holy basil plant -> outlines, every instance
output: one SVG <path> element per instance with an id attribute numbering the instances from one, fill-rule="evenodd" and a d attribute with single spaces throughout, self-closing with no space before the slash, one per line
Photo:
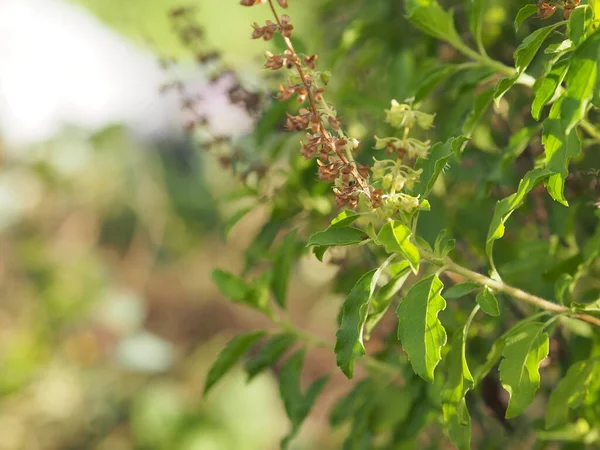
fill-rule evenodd
<path id="1" fill-rule="evenodd" d="M 339 5 L 328 4 L 327 12 L 351 21 L 329 56 L 342 67 L 355 67 L 335 88 L 335 75 L 317 68 L 317 59 L 295 36 L 286 1 L 241 0 L 242 5 L 263 8 L 266 22 L 253 25 L 252 38 L 267 41 L 265 66 L 280 83 L 275 97 L 240 84 L 238 93 L 256 94 L 255 130 L 243 140 L 229 143 L 238 159 L 226 162 L 240 178 L 240 196 L 269 209 L 271 215 L 248 249 L 242 274 L 218 268 L 212 278 L 225 297 L 264 314 L 274 326 L 234 337 L 222 351 L 206 376 L 206 394 L 236 364 L 243 361 L 249 379 L 275 366 L 282 400 L 291 424 L 281 448 L 288 447 L 331 377 L 300 383 L 306 352 L 315 347 L 327 348 L 342 374 L 353 382 L 331 410 L 330 425 L 335 428 L 351 422 L 344 449 L 405 449 L 426 443 L 443 449 L 445 439 L 457 448 L 543 448 L 548 442 L 574 449 L 600 445 L 600 217 L 593 165 L 599 162 L 600 131 L 595 126 L 600 99 L 600 1 L 559 0 L 519 5 L 500 41 L 485 31 L 496 26 L 493 1 L 465 0 L 450 10 L 433 0 L 405 0 L 405 17 L 384 17 L 398 3 L 349 1 L 343 15 Z M 371 99 L 343 90 L 346 77 L 368 77 L 377 56 L 362 58 L 371 41 L 387 52 L 379 40 L 389 21 L 399 25 L 405 18 L 422 33 L 403 54 L 438 52 L 426 63 L 413 59 L 398 73 L 411 75 L 409 98 L 388 99 L 388 109 L 373 114 Z M 333 288 L 344 295 L 334 333 L 324 342 L 287 320 L 289 281 L 300 259 L 314 258 L 339 268 Z M 350 108 L 346 120 L 326 98 L 330 91 Z M 243 208 L 224 224 L 228 230 L 252 208 Z M 232 71 L 223 62 L 213 63 L 212 70 Z M 374 336 L 380 341 L 376 351 L 367 351 Z M 289 138 L 297 143 L 298 137 L 302 145 L 289 151 Z M 370 87 L 374 100 L 379 94 L 377 85 Z M 396 323 L 391 334 L 383 321 Z M 268 173 L 280 175 L 276 187 Z M 192 128 L 205 126 L 200 120 Z"/>

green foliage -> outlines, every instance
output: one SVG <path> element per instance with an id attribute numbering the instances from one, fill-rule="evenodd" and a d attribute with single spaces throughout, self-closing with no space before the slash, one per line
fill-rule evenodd
<path id="1" fill-rule="evenodd" d="M 548 335 L 543 331 L 547 324 L 535 322 L 529 322 L 514 328 L 506 338 L 506 343 L 502 352 L 502 360 L 499 367 L 500 379 L 504 388 L 508 391 L 510 398 L 506 414 L 507 418 L 515 417 L 523 413 L 533 400 L 540 383 L 539 364 L 548 355 L 549 347 Z"/>
<path id="2" fill-rule="evenodd" d="M 436 275 L 432 275 L 416 283 L 408 292 L 401 302 L 397 310 L 399 322 L 398 329 L 398 337 L 407 355 L 416 374 L 421 376 L 425 381 L 434 382 L 434 371 L 441 359 L 441 351 L 446 342 L 446 332 L 438 317 L 438 313 L 446 307 L 446 303 L 441 294 L 443 284 Z"/>
<path id="3" fill-rule="evenodd" d="M 301 152 L 308 161 L 301 170 L 296 155 L 278 158 L 292 188 L 279 190 L 264 182 L 274 204 L 287 213 L 268 234 L 261 231 L 252 283 L 219 271 L 214 280 L 233 302 L 248 304 L 264 312 L 280 329 L 245 366 L 250 378 L 277 362 L 293 345 L 301 347 L 280 369 L 280 391 L 293 428 L 281 445 L 287 448 L 325 382 L 319 378 L 302 394 L 299 381 L 305 352 L 315 347 L 332 349 L 339 369 L 349 379 L 357 378 L 330 412 L 330 426 L 350 425 L 343 449 L 415 448 L 421 434 L 431 434 L 432 449 L 447 438 L 457 448 L 511 448 L 526 435 L 536 439 L 596 443 L 600 427 L 593 405 L 600 392 L 593 376 L 597 352 L 600 243 L 593 185 L 584 178 L 600 160 L 590 149 L 600 143 L 600 131 L 596 129 L 600 55 L 597 4 L 576 6 L 571 0 L 536 4 L 493 4 L 484 0 L 466 0 L 440 4 L 432 0 L 405 1 L 406 21 L 427 35 L 417 37 L 401 17 L 398 2 L 350 0 L 343 5 L 327 0 L 323 17 L 333 19 L 321 37 L 332 46 L 325 55 L 347 74 L 326 73 L 303 55 L 289 64 L 279 97 L 299 97 L 300 110 L 286 102 L 287 128 L 306 131 Z M 334 345 L 311 334 L 297 328 L 285 317 L 288 284 L 296 263 L 317 264 L 329 249 L 327 264 L 335 273 L 332 290 L 344 300 L 338 311 Z M 278 40 L 278 55 L 267 55 L 270 69 L 299 50 L 293 40 Z M 508 430 L 506 417 L 524 421 L 513 436 L 487 424 L 494 419 L 481 414 L 489 409 Z M 529 407 L 537 396 L 548 399 L 545 432 L 537 425 L 539 410 Z M 262 287 L 270 282 L 272 299 L 283 311 L 271 312 L 268 298 L 249 295 Z M 333 196 L 340 211 L 337 216 L 322 203 Z M 514 68 L 503 64 L 507 48 L 514 53 Z M 568 420 L 570 408 L 589 432 Z M 255 25 L 255 34 L 270 34 L 270 26 Z M 560 349 L 549 357 L 551 340 Z M 313 254 L 302 253 L 301 241 Z M 518 38 L 508 23 L 525 36 Z M 260 142 L 268 148 L 263 129 Z M 505 404 L 500 386 L 509 394 Z M 323 181 L 331 182 L 330 196 Z"/>
<path id="4" fill-rule="evenodd" d="M 247 350 L 261 338 L 265 333 L 261 331 L 257 331 L 240 335 L 233 338 L 220 353 L 217 359 L 213 364 L 210 369 L 207 376 L 204 387 L 205 396 L 215 384 L 231 369 Z"/>

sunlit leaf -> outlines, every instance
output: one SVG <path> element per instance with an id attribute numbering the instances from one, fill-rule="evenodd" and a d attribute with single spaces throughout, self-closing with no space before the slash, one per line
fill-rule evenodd
<path id="1" fill-rule="evenodd" d="M 579 154 L 581 150 L 581 142 L 575 129 L 566 135 L 566 122 L 560 116 L 560 111 L 562 111 L 561 102 L 567 101 L 567 98 L 562 99 L 554 104 L 551 110 L 549 118 L 544 121 L 544 129 L 542 141 L 544 147 L 546 159 L 546 169 L 553 173 L 545 180 L 545 184 L 550 195 L 557 201 L 568 207 L 568 203 L 564 195 L 564 187 L 566 179 L 568 175 L 568 166 L 571 159 Z"/>
<path id="2" fill-rule="evenodd" d="M 453 445 L 460 450 L 469 450 L 471 438 L 471 422 L 465 399 L 466 394 L 473 386 L 473 378 L 471 374 L 467 363 L 465 351 L 466 341 L 466 329 L 464 328 L 458 331 L 452 341 L 450 350 L 446 357 L 448 374 L 447 379 L 441 394 L 443 415 L 450 439 Z"/>
<path id="3" fill-rule="evenodd" d="M 516 417 L 524 412 L 533 400 L 540 383 L 539 364 L 547 357 L 549 349 L 548 333 L 543 332 L 545 324 L 537 322 L 529 322 L 519 326 L 506 339 L 506 344 L 502 353 L 503 359 L 499 365 L 500 380 L 510 397 L 506 414 L 506 418 Z"/>
<path id="4" fill-rule="evenodd" d="M 551 70 L 542 78 L 537 87 L 532 104 L 532 108 L 531 112 L 533 117 L 537 120 L 539 120 L 542 109 L 555 96 L 558 89 L 565 77 L 570 63 L 570 59 L 562 59 L 552 66 Z"/>
<path id="5" fill-rule="evenodd" d="M 592 379 L 593 371 L 597 361 L 595 358 L 574 363 L 569 369 L 565 377 L 561 379 L 556 387 L 552 390 L 546 410 L 545 418 L 546 424 L 546 428 L 551 428 L 566 423 L 568 420 L 569 409 L 577 408 L 585 399 L 587 395 L 589 386 Z"/>
<path id="6" fill-rule="evenodd" d="M 363 328 L 367 317 L 369 306 L 369 302 L 372 295 L 372 283 L 376 270 L 373 270 L 363 275 L 357 282 L 342 305 L 342 314 L 340 327 L 336 334 L 336 342 L 335 347 L 336 361 L 338 366 L 348 378 L 353 378 L 355 360 L 366 354 L 363 342 Z"/>
<path id="7" fill-rule="evenodd" d="M 426 381 L 433 382 L 435 368 L 441 359 L 441 350 L 446 342 L 446 331 L 436 315 L 447 306 L 441 294 L 444 285 L 435 274 L 421 280 L 411 287 L 406 296 L 401 302 L 397 310 L 399 320 L 398 335 L 404 350 L 408 356 L 414 371 Z"/>
<path id="8" fill-rule="evenodd" d="M 309 239 L 307 246 L 342 246 L 356 244 L 361 242 L 367 238 L 367 236 L 365 232 L 359 229 L 352 227 L 346 227 L 342 228 L 328 228 L 327 230 L 313 234 Z"/>
<path id="9" fill-rule="evenodd" d="M 541 46 L 551 32 L 563 24 L 559 22 L 539 29 L 527 36 L 515 51 L 514 55 L 516 72 L 520 73 L 524 72 L 535 56 Z"/>
<path id="10" fill-rule="evenodd" d="M 377 235 L 378 240 L 385 248 L 386 252 L 391 253 L 400 253 L 407 259 L 415 273 L 418 272 L 420 257 L 418 248 L 409 240 L 411 233 L 407 227 L 399 222 L 391 221 L 385 224 Z"/>
<path id="11" fill-rule="evenodd" d="M 292 333 L 281 333 L 274 336 L 267 341 L 254 356 L 247 360 L 245 367 L 248 376 L 248 380 L 250 380 L 267 368 L 275 364 L 280 357 L 296 342 L 296 336 Z"/>
<path id="12" fill-rule="evenodd" d="M 575 46 L 579 46 L 581 42 L 585 39 L 592 23 L 593 17 L 592 8 L 588 5 L 580 5 L 571 11 L 567 27 L 568 31 L 568 36 Z"/>
<path id="13" fill-rule="evenodd" d="M 562 121 L 566 134 L 569 134 L 573 129 L 584 117 L 597 85 L 598 69 L 600 62 L 600 30 L 597 30 L 578 47 L 572 55 L 570 65 L 565 80 L 566 80 L 567 88 L 563 98 L 559 116 Z"/>
<path id="14" fill-rule="evenodd" d="M 485 313 L 491 316 L 498 316 L 500 313 L 498 302 L 494 294 L 486 287 L 477 295 L 476 300 L 477 302 Z"/>
<path id="15" fill-rule="evenodd" d="M 266 333 L 262 331 L 256 331 L 250 333 L 239 335 L 232 339 L 219 354 L 216 361 L 214 362 L 209 371 L 204 386 L 204 395 L 206 395 L 210 390 L 235 364 L 245 352 Z"/>
<path id="16" fill-rule="evenodd" d="M 444 11 L 438 3 L 434 0 L 407 0 L 405 4 L 406 6 L 408 20 L 424 32 L 432 36 L 456 45 L 460 45 L 462 41 L 455 28 L 453 16 L 451 12 Z"/>

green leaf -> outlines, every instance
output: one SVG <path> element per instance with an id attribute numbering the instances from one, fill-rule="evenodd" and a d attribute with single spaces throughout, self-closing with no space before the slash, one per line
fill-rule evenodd
<path id="1" fill-rule="evenodd" d="M 498 106 L 502 98 L 505 94 L 516 82 L 520 75 L 521 74 L 517 73 L 512 76 L 503 78 L 499 80 L 494 89 L 493 98 L 495 105 Z"/>
<path id="2" fill-rule="evenodd" d="M 540 47 L 551 32 L 559 26 L 564 25 L 560 22 L 558 22 L 535 31 L 525 38 L 523 41 L 515 51 L 514 55 L 516 72 L 520 74 L 524 72 L 535 56 Z"/>
<path id="3" fill-rule="evenodd" d="M 545 181 L 546 188 L 551 196 L 557 201 L 568 207 L 568 203 L 564 195 L 564 187 L 566 178 L 568 175 L 568 167 L 570 159 L 578 155 L 581 150 L 581 143 L 575 129 L 566 135 L 566 122 L 561 118 L 554 118 L 560 115 L 561 107 L 560 101 L 553 105 L 550 113 L 550 117 L 543 122 L 544 129 L 542 139 L 544 147 L 546 159 L 546 169 L 551 171 L 552 173 Z"/>
<path id="4" fill-rule="evenodd" d="M 420 257 L 418 249 L 409 239 L 411 235 L 410 230 L 404 225 L 399 222 L 393 221 L 388 221 L 382 228 L 378 234 L 377 238 L 380 243 L 384 246 L 387 253 L 400 253 L 407 259 L 411 266 L 414 273 L 418 273 L 419 267 Z"/>
<path id="5" fill-rule="evenodd" d="M 567 27 L 568 31 L 568 37 L 577 48 L 586 37 L 592 23 L 593 17 L 593 13 L 592 8 L 588 5 L 580 5 L 571 11 Z"/>
<path id="6" fill-rule="evenodd" d="M 360 217 L 365 214 L 359 214 L 352 210 L 346 210 L 342 212 L 332 220 L 329 229 L 333 229 L 346 227 L 350 225 Z"/>
<path id="7" fill-rule="evenodd" d="M 273 265 L 273 275 L 271 279 L 271 289 L 277 303 L 283 308 L 285 308 L 286 300 L 287 290 L 296 244 L 296 232 L 295 230 L 286 236 L 276 253 Z"/>
<path id="8" fill-rule="evenodd" d="M 212 272 L 211 277 L 223 295 L 233 302 L 246 304 L 246 305 L 264 312 L 268 311 L 268 298 L 263 293 L 262 286 L 255 286 L 236 276 L 228 272 L 217 269 Z"/>
<path id="9" fill-rule="evenodd" d="M 444 11 L 435 0 L 407 0 L 405 4 L 407 12 L 407 19 L 417 27 L 426 33 L 432 36 L 450 43 L 457 47 L 464 46 L 464 45 L 454 26 L 453 13 Z"/>
<path id="10" fill-rule="evenodd" d="M 496 298 L 490 289 L 486 287 L 477 295 L 476 300 L 477 302 L 485 313 L 491 316 L 498 316 L 500 313 L 498 302 Z"/>
<path id="11" fill-rule="evenodd" d="M 479 49 L 483 51 L 484 47 L 482 37 L 482 28 L 484 20 L 484 15 L 487 8 L 487 0 L 470 0 L 469 22 L 469 26 L 475 40 Z"/>
<path id="12" fill-rule="evenodd" d="M 527 4 L 521 8 L 517 14 L 516 18 L 514 23 L 515 31 L 518 31 L 524 21 L 538 11 L 538 6 L 535 4 Z"/>
<path id="13" fill-rule="evenodd" d="M 471 137 L 477 125 L 485 113 L 485 112 L 490 105 L 494 96 L 494 86 L 485 90 L 478 94 L 475 99 L 473 109 L 469 113 L 462 127 L 462 132 L 466 137 Z"/>
<path id="14" fill-rule="evenodd" d="M 286 413 L 292 424 L 292 430 L 281 440 L 281 448 L 286 450 L 297 433 L 302 423 L 310 411 L 316 399 L 328 381 L 328 377 L 322 377 L 316 380 L 310 385 L 305 394 L 301 393 L 300 382 L 300 375 L 306 350 L 302 349 L 293 354 L 284 364 L 281 369 L 279 377 L 279 384 L 280 394 L 283 401 Z"/>
<path id="15" fill-rule="evenodd" d="M 506 343 L 506 334 L 497 339 L 492 346 L 487 356 L 484 364 L 478 368 L 475 377 L 475 385 L 479 385 L 479 384 L 488 374 L 491 370 L 497 363 L 500 359 L 504 350 Z"/>
<path id="16" fill-rule="evenodd" d="M 449 238 L 449 233 L 447 229 L 441 230 L 436 239 L 434 246 L 434 253 L 441 258 L 446 258 L 449 253 L 454 249 L 455 245 L 455 239 Z"/>
<path id="17" fill-rule="evenodd" d="M 337 401 L 331 411 L 329 418 L 330 425 L 333 427 L 337 427 L 349 419 L 372 398 L 374 392 L 376 387 L 373 378 L 364 378 L 354 385 L 354 387 L 344 396 Z"/>
<path id="18" fill-rule="evenodd" d="M 414 168 L 422 171 L 421 175 L 413 190 L 414 195 L 427 196 L 431 190 L 441 172 L 457 147 L 465 143 L 466 137 L 460 136 L 455 138 L 451 138 L 444 142 L 438 142 L 431 148 L 430 153 L 427 159 L 418 158 Z"/>
<path id="19" fill-rule="evenodd" d="M 234 338 L 226 344 L 225 348 L 220 352 L 216 360 L 211 367 L 207 376 L 204 387 L 204 395 L 206 395 L 209 391 L 235 364 L 244 353 L 259 339 L 266 334 L 262 331 L 256 331 L 250 333 L 239 335 Z"/>
<path id="20" fill-rule="evenodd" d="M 533 400 L 540 383 L 539 366 L 540 362 L 548 356 L 549 342 L 547 333 L 543 332 L 545 324 L 537 322 L 528 322 L 516 328 L 506 339 L 506 344 L 502 353 L 503 358 L 499 368 L 501 382 L 504 388 L 509 394 L 510 398 L 505 418 L 513 418 L 523 413 Z"/>
<path id="21" fill-rule="evenodd" d="M 458 284 L 454 285 L 448 289 L 444 293 L 444 297 L 447 299 L 454 299 L 462 297 L 482 287 L 479 284 L 474 282 L 465 282 Z"/>
<path id="22" fill-rule="evenodd" d="M 247 360 L 245 367 L 248 377 L 248 381 L 252 380 L 253 378 L 267 368 L 273 365 L 296 341 L 296 336 L 291 333 L 282 333 L 274 336 L 263 345 L 255 356 Z"/>
<path id="23" fill-rule="evenodd" d="M 399 319 L 398 336 L 416 374 L 429 382 L 433 382 L 435 368 L 441 359 L 441 350 L 446 342 L 446 332 L 437 316 L 439 312 L 446 308 L 446 303 L 441 294 L 444 285 L 435 274 L 421 280 L 411 287 L 406 296 L 401 302 L 397 310 L 397 314 Z"/>
<path id="24" fill-rule="evenodd" d="M 364 241 L 367 237 L 366 233 L 359 229 L 353 227 L 337 228 L 338 227 L 331 228 L 330 226 L 327 230 L 313 234 L 309 239 L 307 246 L 342 246 L 356 244 Z"/>
<path id="25" fill-rule="evenodd" d="M 469 450 L 471 438 L 471 421 L 466 404 L 465 397 L 467 393 L 474 385 L 473 379 L 468 366 L 466 358 L 466 326 L 458 331 L 452 341 L 450 350 L 446 358 L 448 366 L 448 376 L 441 394 L 443 415 L 450 439 L 453 445 L 460 450 Z"/>
<path id="26" fill-rule="evenodd" d="M 397 269 L 397 273 L 383 286 L 379 289 L 372 299 L 370 311 L 365 324 L 365 339 L 369 339 L 370 334 L 377 324 L 382 318 L 389 307 L 394 297 L 404 284 L 410 273 L 410 264 L 406 261 L 402 261 Z"/>
<path id="27" fill-rule="evenodd" d="M 584 118 L 589 104 L 592 99 L 597 84 L 598 70 L 598 66 L 600 63 L 600 29 L 595 32 L 578 47 L 572 55 L 571 62 L 566 78 L 567 88 L 563 98 L 560 113 L 556 117 L 560 117 L 564 123 L 565 133 L 570 133 L 575 126 Z"/>
<path id="28" fill-rule="evenodd" d="M 365 354 L 365 349 L 363 343 L 363 329 L 366 319 L 369 307 L 369 302 L 373 292 L 372 283 L 376 270 L 373 270 L 363 275 L 357 282 L 342 305 L 342 315 L 340 327 L 336 334 L 336 342 L 335 346 L 336 362 L 344 374 L 349 378 L 353 378 L 354 366 L 354 361 Z"/>
<path id="29" fill-rule="evenodd" d="M 545 105 L 552 100 L 564 79 L 570 64 L 570 59 L 562 59 L 551 67 L 551 69 L 540 81 L 536 90 L 534 99 L 532 103 L 532 116 L 538 121 L 540 117 L 541 111 Z"/>
<path id="30" fill-rule="evenodd" d="M 416 92 L 414 96 L 415 102 L 419 102 L 425 98 L 436 86 L 446 79 L 458 72 L 462 68 L 458 65 L 452 65 L 449 64 L 445 65 L 438 65 L 434 67 L 425 74 L 424 75 L 422 80 L 416 88 Z"/>
<path id="31" fill-rule="evenodd" d="M 577 408 L 585 399 L 587 395 L 593 372 L 597 359 L 591 359 L 574 363 L 569 369 L 565 377 L 561 379 L 556 387 L 552 390 L 546 410 L 545 419 L 547 429 L 563 424 L 567 423 L 569 409 Z"/>
<path id="32" fill-rule="evenodd" d="M 525 175 L 519 184 L 517 192 L 497 202 L 491 224 L 490 225 L 486 241 L 486 251 L 490 260 L 492 267 L 494 267 L 493 258 L 493 247 L 494 241 L 501 238 L 504 234 L 505 229 L 504 225 L 507 220 L 515 209 L 521 205 L 526 195 L 541 181 L 547 178 L 552 173 L 547 169 L 533 169 Z"/>
<path id="33" fill-rule="evenodd" d="M 544 51 L 545 55 L 546 54 L 565 53 L 574 49 L 573 43 L 570 39 L 566 39 L 562 41 L 563 42 L 548 45 Z"/>
<path id="34" fill-rule="evenodd" d="M 527 68 L 532 61 L 541 46 L 550 33 L 556 28 L 563 24 L 559 22 L 537 30 L 527 36 L 515 51 L 514 56 L 516 72 L 513 76 L 501 79 L 496 86 L 494 97 L 494 102 L 498 105 L 500 100 L 504 95 L 515 83 L 519 77 Z"/>

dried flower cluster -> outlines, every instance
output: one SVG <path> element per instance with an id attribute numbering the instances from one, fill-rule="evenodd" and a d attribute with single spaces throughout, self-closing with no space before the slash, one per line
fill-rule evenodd
<path id="1" fill-rule="evenodd" d="M 297 54 L 290 40 L 291 35 L 294 28 L 288 15 L 278 15 L 273 0 L 267 2 L 242 0 L 241 5 L 252 6 L 263 3 L 268 3 L 274 15 L 275 21 L 266 20 L 264 27 L 254 22 L 253 27 L 252 38 L 268 40 L 272 39 L 275 33 L 280 33 L 285 42 L 287 49 L 281 54 L 266 53 L 265 67 L 272 70 L 277 70 L 285 68 L 295 70 L 295 75 L 291 76 L 288 84 L 280 86 L 277 98 L 281 100 L 287 100 L 295 96 L 300 104 L 306 105 L 299 110 L 297 115 L 287 114 L 287 129 L 294 131 L 307 131 L 306 138 L 301 144 L 301 153 L 306 159 L 317 158 L 319 166 L 319 179 L 333 182 L 337 206 L 355 208 L 358 204 L 360 196 L 364 195 L 374 207 L 378 206 L 377 196 L 373 196 L 373 189 L 369 184 L 369 168 L 354 161 L 353 153 L 358 146 L 358 141 L 346 136 L 342 130 L 340 121 L 331 105 L 327 104 L 323 96 L 325 90 L 324 85 L 327 77 L 318 72 L 316 66 L 318 55 L 301 55 Z M 278 0 L 278 4 L 283 8 L 287 8 L 287 1 Z"/>
<path id="2" fill-rule="evenodd" d="M 555 12 L 557 8 L 563 9 L 564 18 L 565 20 L 569 18 L 571 13 L 579 4 L 581 0 L 550 0 L 546 1 L 542 0 L 539 0 L 538 5 L 538 17 L 544 19 L 551 17 Z"/>

